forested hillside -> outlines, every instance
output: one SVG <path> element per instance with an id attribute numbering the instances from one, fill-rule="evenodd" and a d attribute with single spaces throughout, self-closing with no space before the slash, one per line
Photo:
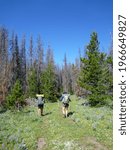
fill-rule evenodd
<path id="1" fill-rule="evenodd" d="M 55 59 L 53 54 L 53 50 L 49 44 L 46 51 L 43 46 L 43 42 L 40 35 L 37 37 L 37 41 L 33 41 L 33 36 L 30 37 L 30 41 L 26 40 L 25 34 L 20 42 L 18 39 L 18 35 L 15 33 L 9 34 L 8 30 L 4 27 L 0 27 L 0 89 L 0 103 L 1 105 L 5 104 L 9 108 L 14 106 L 18 103 L 23 104 L 25 99 L 31 97 L 31 98 L 35 97 L 36 93 L 44 93 L 46 99 L 51 102 L 55 102 L 59 97 L 63 91 L 69 92 L 70 94 L 74 94 L 78 96 L 83 96 L 88 98 L 90 104 L 94 106 L 97 105 L 107 105 L 112 106 L 112 46 L 108 55 L 99 49 L 99 42 L 97 33 L 94 32 L 91 34 L 90 41 L 85 48 L 85 52 L 82 57 L 79 51 L 79 57 L 75 59 L 75 63 L 71 64 L 67 59 L 66 54 L 64 56 L 63 65 L 55 63 Z M 29 45 L 28 47 L 25 45 Z"/>

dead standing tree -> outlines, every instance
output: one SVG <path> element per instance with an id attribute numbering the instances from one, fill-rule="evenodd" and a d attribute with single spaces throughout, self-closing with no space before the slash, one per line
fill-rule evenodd
<path id="1" fill-rule="evenodd" d="M 7 84 L 8 86 L 8 70 L 9 72 L 8 64 L 8 32 L 6 28 L 2 27 L 0 27 L 0 102 L 5 100 L 5 99 L 8 89 Z"/>

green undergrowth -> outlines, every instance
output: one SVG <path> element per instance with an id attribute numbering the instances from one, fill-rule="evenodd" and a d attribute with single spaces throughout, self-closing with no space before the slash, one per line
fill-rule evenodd
<path id="1" fill-rule="evenodd" d="M 37 111 L 37 106 L 29 106 L 25 108 L 20 112 L 16 111 L 11 111 L 9 110 L 5 112 L 4 111 L 0 113 L 0 150 L 36 150 L 40 148 L 38 141 L 41 137 L 44 141 L 44 144 L 41 146 L 43 150 L 101 150 L 112 150 L 112 109 L 105 107 L 99 107 L 97 108 L 93 107 L 80 105 L 86 101 L 83 99 L 78 100 L 75 96 L 72 95 L 69 110 L 69 118 L 63 118 L 61 111 L 61 106 L 62 106 L 60 102 L 56 103 L 46 103 L 44 111 L 44 116 L 38 116 Z"/>

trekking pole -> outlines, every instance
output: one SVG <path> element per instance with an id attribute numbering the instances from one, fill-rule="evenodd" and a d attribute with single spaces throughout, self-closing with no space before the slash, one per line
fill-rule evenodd
<path id="1" fill-rule="evenodd" d="M 71 113 L 71 103 L 70 105 L 69 109 L 70 111 Z M 71 102 L 71 100 L 69 101 Z"/>

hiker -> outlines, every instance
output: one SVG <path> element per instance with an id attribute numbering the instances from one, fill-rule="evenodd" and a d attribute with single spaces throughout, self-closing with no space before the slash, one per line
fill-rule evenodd
<path id="1" fill-rule="evenodd" d="M 38 101 L 37 100 L 38 104 L 38 115 L 44 116 L 43 115 L 43 111 L 45 100 L 44 99 L 44 95 L 42 94 L 36 94 L 37 99 Z"/>
<path id="2" fill-rule="evenodd" d="M 61 97 L 60 100 L 61 102 L 62 100 L 62 112 L 65 118 L 66 116 L 67 118 L 68 112 L 69 102 L 71 101 L 69 97 L 71 95 L 66 92 L 64 92 Z"/>

